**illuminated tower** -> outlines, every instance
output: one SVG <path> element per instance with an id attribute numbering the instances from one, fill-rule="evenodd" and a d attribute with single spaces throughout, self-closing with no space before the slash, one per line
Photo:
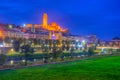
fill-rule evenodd
<path id="1" fill-rule="evenodd" d="M 48 15 L 45 13 L 44 12 L 43 19 L 43 26 L 47 26 L 48 22 Z"/>
<path id="2" fill-rule="evenodd" d="M 0 38 L 2 38 L 2 30 L 0 30 Z"/>

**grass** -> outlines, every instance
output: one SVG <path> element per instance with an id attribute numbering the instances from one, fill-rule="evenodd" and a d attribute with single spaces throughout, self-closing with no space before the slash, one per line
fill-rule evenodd
<path id="1" fill-rule="evenodd" d="M 30 67 L 22 69 L 9 70 L 1 71 L 0 72 L 0 80 L 120 80 L 120 56 L 106 56 L 108 57 L 96 58 L 90 58 L 86 60 L 80 60 L 72 62 L 68 62 L 56 64 L 52 64 L 40 66 L 34 67 Z"/>

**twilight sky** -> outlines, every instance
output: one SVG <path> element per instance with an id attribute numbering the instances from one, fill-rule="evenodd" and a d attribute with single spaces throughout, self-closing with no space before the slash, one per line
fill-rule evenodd
<path id="1" fill-rule="evenodd" d="M 117 36 L 119 36 L 120 38 L 120 0 L 0 0 L 0 23 L 12 23 L 20 25 L 30 23 L 42 23 L 42 15 L 45 11 L 48 14 L 49 18 L 49 23 L 51 23 L 53 21 L 57 22 L 61 27 L 64 27 L 69 28 L 72 34 L 80 35 L 93 34 L 97 34 L 97 35 L 100 39 L 105 40 L 103 39 L 109 40 L 114 37 Z"/>

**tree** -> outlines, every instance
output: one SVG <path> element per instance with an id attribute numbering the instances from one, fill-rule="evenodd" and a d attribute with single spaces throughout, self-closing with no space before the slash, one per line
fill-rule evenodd
<path id="1" fill-rule="evenodd" d="M 4 40 L 0 39 L 0 45 L 3 45 L 3 41 Z"/>
<path id="2" fill-rule="evenodd" d="M 93 47 L 89 47 L 88 52 L 88 56 L 92 56 L 94 53 L 94 48 Z"/>
<path id="3" fill-rule="evenodd" d="M 33 42 L 36 46 L 38 42 L 37 39 L 34 39 Z"/>
<path id="4" fill-rule="evenodd" d="M 9 44 L 10 43 L 10 39 L 11 38 L 7 37 L 4 39 L 5 43 Z"/>
<path id="5" fill-rule="evenodd" d="M 74 52 L 74 47 L 71 47 L 70 54 L 71 59 L 73 59 L 73 58 L 74 54 L 73 56 Z"/>
<path id="6" fill-rule="evenodd" d="M 119 37 L 116 37 L 112 38 L 112 40 L 120 40 L 120 38 Z"/>
<path id="7" fill-rule="evenodd" d="M 117 49 L 117 52 L 120 52 L 120 49 Z"/>
<path id="8" fill-rule="evenodd" d="M 48 55 L 49 52 L 47 47 L 44 47 L 43 52 L 44 56 L 43 54 L 44 62 L 44 63 L 48 63 L 48 61 L 49 53 Z"/>
<path id="9" fill-rule="evenodd" d="M 13 45 L 14 50 L 17 52 L 19 52 L 20 46 L 20 41 L 18 40 L 14 40 Z"/>
<path id="10" fill-rule="evenodd" d="M 62 48 L 63 52 L 65 49 L 65 45 L 63 43 Z"/>
<path id="11" fill-rule="evenodd" d="M 52 55 L 55 62 L 57 58 L 57 50 L 55 46 L 52 51 Z"/>
<path id="12" fill-rule="evenodd" d="M 61 47 L 58 51 L 56 47 L 54 47 L 52 52 L 52 56 L 55 62 L 57 59 L 57 58 L 62 56 L 62 51 Z"/>
<path id="13" fill-rule="evenodd" d="M 67 45 L 66 50 L 69 51 L 69 47 L 70 49 L 69 45 Z"/>
<path id="14" fill-rule="evenodd" d="M 27 62 L 29 59 L 29 55 L 30 57 L 31 53 L 34 53 L 34 51 L 32 47 L 28 44 L 24 45 L 21 47 L 22 51 L 23 54 L 24 52 L 25 60 L 25 66 L 27 66 Z"/>
<path id="15" fill-rule="evenodd" d="M 2 65 L 6 62 L 7 58 L 8 57 L 4 54 L 0 54 L 0 65 Z"/>
<path id="16" fill-rule="evenodd" d="M 83 55 L 87 55 L 87 51 L 85 50 L 83 50 Z"/>

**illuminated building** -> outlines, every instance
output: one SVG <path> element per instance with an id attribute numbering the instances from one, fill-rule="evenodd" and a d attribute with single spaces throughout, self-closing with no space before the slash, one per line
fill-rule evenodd
<path id="1" fill-rule="evenodd" d="M 22 26 L 17 26 L 13 24 L 0 24 L 0 50 L 3 51 L 7 51 L 12 49 L 14 40 L 20 40 L 24 41 L 20 44 L 22 45 L 27 41 L 31 40 L 33 41 L 34 39 L 39 40 L 44 40 L 42 41 L 49 40 L 60 40 L 58 41 L 67 40 L 68 38 L 68 36 L 65 36 L 67 35 L 70 35 L 69 31 L 66 29 L 61 28 L 56 22 L 52 22 L 50 25 L 48 22 L 48 15 L 45 13 L 43 16 L 43 22 L 40 24 L 25 24 Z M 37 46 L 39 47 L 42 45 Z M 65 34 L 67 34 L 65 35 L 64 34 Z"/>
<path id="2" fill-rule="evenodd" d="M 93 35 L 87 35 L 86 37 L 86 41 L 91 44 L 92 43 L 97 44 L 99 40 L 95 34 Z"/>
<path id="3" fill-rule="evenodd" d="M 51 48 L 53 47 L 53 43 L 56 41 L 57 41 L 60 43 L 56 45 L 59 47 L 64 47 L 64 48 L 68 47 L 73 48 L 71 47 L 85 49 L 87 45 L 87 49 L 88 47 L 92 47 L 94 45 L 99 44 L 99 46 L 97 46 L 97 49 L 109 48 L 110 49 L 120 49 L 120 38 L 114 39 L 113 40 L 109 42 L 105 41 L 100 41 L 99 43 L 99 40 L 96 35 L 87 35 L 84 39 L 82 36 L 78 35 L 71 35 L 68 29 L 65 29 L 59 26 L 56 22 L 48 23 L 48 15 L 45 13 L 43 16 L 43 17 L 42 21 L 43 20 L 41 24 L 24 24 L 24 25 L 20 27 L 21 26 L 17 26 L 13 24 L 0 24 L 0 50 L 1 50 L 0 52 L 4 51 L 8 51 L 9 49 L 12 53 L 14 52 L 13 48 L 13 44 L 14 40 L 22 40 L 20 45 L 24 45 L 22 44 L 27 43 L 30 41 L 28 40 L 32 40 L 29 42 L 32 42 L 32 46 L 36 47 L 40 52 L 41 50 L 39 49 L 43 48 L 41 46 L 43 45 L 48 47 L 50 48 L 51 46 Z M 38 39 L 39 43 L 41 40 L 41 43 L 36 45 L 35 45 L 34 41 L 35 43 Z M 51 41 L 53 42 L 50 46 L 49 42 L 47 43 L 44 42 L 47 41 Z"/>
<path id="4" fill-rule="evenodd" d="M 66 32 L 69 30 L 65 29 L 63 29 L 55 22 L 50 23 L 52 24 L 48 24 L 48 15 L 45 13 L 43 16 L 43 20 L 42 24 L 27 24 L 27 27 L 30 31 L 31 29 L 33 33 L 33 29 L 35 34 L 36 32 L 40 35 L 44 35 L 44 38 L 47 39 L 52 39 L 53 35 L 54 35 L 56 40 L 63 39 L 63 35 L 61 34 L 65 33 L 69 34 Z"/>
<path id="5" fill-rule="evenodd" d="M 100 41 L 100 46 L 97 46 L 97 49 L 112 49 L 116 50 L 120 49 L 120 38 L 116 37 L 114 38 L 110 41 Z"/>
<path id="6" fill-rule="evenodd" d="M 48 15 L 45 13 L 43 16 L 43 26 L 47 26 L 48 24 Z"/>

